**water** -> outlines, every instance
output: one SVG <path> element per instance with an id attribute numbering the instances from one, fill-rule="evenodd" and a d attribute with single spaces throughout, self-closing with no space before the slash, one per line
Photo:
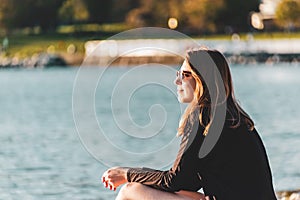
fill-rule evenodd
<path id="1" fill-rule="evenodd" d="M 105 189 L 100 182 L 100 177 L 110 163 L 120 165 L 128 163 L 144 166 L 152 165 L 167 168 L 170 163 L 170 157 L 174 158 L 176 151 L 170 152 L 180 139 L 174 137 L 181 109 L 172 90 L 172 85 L 163 85 L 172 80 L 171 72 L 161 67 L 155 67 L 140 71 L 134 71 L 130 68 L 114 67 L 104 73 L 104 77 L 95 88 L 94 92 L 95 102 L 95 113 L 85 113 L 85 105 L 81 109 L 77 119 L 85 125 L 89 125 L 88 121 L 96 116 L 99 127 L 86 126 L 86 132 L 77 133 L 76 128 L 80 131 L 80 123 L 75 125 L 72 110 L 72 98 L 73 86 L 78 68 L 27 69 L 0 70 L 0 143 L 0 199 L 93 199 L 97 200 L 114 198 L 117 193 Z M 300 187 L 300 130 L 300 100 L 300 66 L 285 64 L 279 64 L 275 66 L 256 65 L 240 66 L 233 66 L 232 71 L 237 98 L 245 109 L 253 118 L 266 146 L 270 161 L 276 190 L 295 189 Z M 107 140 L 112 144 L 111 149 L 102 146 L 105 138 L 100 135 L 94 140 L 84 140 L 94 136 L 88 134 L 98 132 L 100 126 Z M 138 88 L 131 88 L 134 85 L 153 78 L 153 82 Z M 92 68 L 86 71 L 87 76 L 97 75 L 98 69 Z M 114 85 L 118 82 L 121 86 L 132 89 L 130 95 L 126 95 L 127 91 Z M 131 156 L 141 152 L 143 156 L 136 160 Z M 126 108 L 130 110 L 130 116 L 132 120 L 128 120 Z M 158 156 L 152 153 L 158 150 L 163 152 Z M 126 152 L 129 159 L 120 154 L 121 151 Z M 163 148 L 173 143 L 172 149 Z M 157 84 L 157 80 L 166 80 L 160 84 Z M 83 94 L 82 101 L 87 100 Z M 90 106 L 87 101 L 86 107 Z"/>

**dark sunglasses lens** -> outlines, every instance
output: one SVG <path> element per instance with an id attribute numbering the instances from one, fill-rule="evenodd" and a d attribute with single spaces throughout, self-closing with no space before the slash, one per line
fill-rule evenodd
<path id="1" fill-rule="evenodd" d="M 191 75 L 191 73 L 190 72 L 178 71 L 177 70 L 176 75 L 177 79 L 178 77 L 182 80 L 186 78 L 186 77 L 190 77 Z"/>
<path id="2" fill-rule="evenodd" d="M 183 72 L 182 74 L 183 78 L 188 77 L 192 76 L 191 75 L 190 73 Z"/>

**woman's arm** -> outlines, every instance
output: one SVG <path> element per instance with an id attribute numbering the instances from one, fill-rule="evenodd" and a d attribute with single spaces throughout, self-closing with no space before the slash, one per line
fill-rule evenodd
<path id="1" fill-rule="evenodd" d="M 175 191 L 180 189 L 179 187 L 177 190 L 179 183 L 176 183 L 176 180 L 180 181 L 180 179 L 187 179 L 188 175 L 178 170 L 177 169 L 177 173 L 173 172 L 172 169 L 168 171 L 163 171 L 146 168 L 135 168 L 117 167 L 113 167 L 104 172 L 102 177 L 102 181 L 105 187 L 111 190 L 115 190 L 119 186 L 125 183 L 130 182 L 136 182 L 141 183 L 145 185 L 151 186 L 158 189 L 169 191 Z M 180 178 L 183 174 L 185 176 Z"/>
<path id="2" fill-rule="evenodd" d="M 173 166 L 170 170 L 164 171 L 157 170 L 146 168 L 124 168 L 120 167 L 112 168 L 106 171 L 103 176 L 103 181 L 105 186 L 114 189 L 120 185 L 127 182 L 136 182 L 153 187 L 154 188 L 166 191 L 173 192 L 181 190 L 197 191 L 202 187 L 197 174 L 198 170 L 197 168 L 198 152 L 204 138 L 203 134 L 203 128 L 199 127 L 199 131 L 193 131 L 189 134 L 184 135 L 181 140 L 180 148 Z"/>

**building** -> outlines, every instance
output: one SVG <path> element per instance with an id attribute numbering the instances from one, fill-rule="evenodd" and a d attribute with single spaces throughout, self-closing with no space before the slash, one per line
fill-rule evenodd
<path id="1" fill-rule="evenodd" d="M 276 8 L 280 0 L 262 0 L 261 4 L 259 6 L 259 12 L 253 12 L 251 15 L 251 23 L 253 27 L 259 30 L 263 30 L 264 29 L 269 30 L 275 28 L 274 21 Z"/>

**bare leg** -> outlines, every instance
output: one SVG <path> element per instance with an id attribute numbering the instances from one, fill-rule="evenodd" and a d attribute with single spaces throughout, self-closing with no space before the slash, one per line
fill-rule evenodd
<path id="1" fill-rule="evenodd" d="M 177 193 L 173 193 L 161 191 L 141 184 L 139 183 L 126 183 L 121 189 L 116 199 L 117 200 L 156 200 L 160 199 L 167 200 L 204 200 L 205 198 L 203 194 L 195 192 L 181 191 Z"/>

